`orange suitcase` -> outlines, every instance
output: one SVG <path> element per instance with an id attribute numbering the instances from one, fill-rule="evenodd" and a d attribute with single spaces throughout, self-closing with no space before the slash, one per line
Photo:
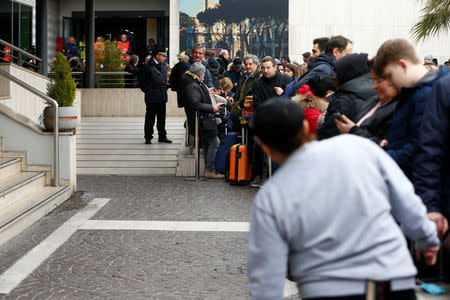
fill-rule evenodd
<path id="1" fill-rule="evenodd" d="M 251 177 L 251 168 L 248 157 L 248 147 L 240 144 L 236 144 L 231 147 L 230 154 L 230 159 L 228 179 L 231 185 L 240 185 L 249 184 Z"/>

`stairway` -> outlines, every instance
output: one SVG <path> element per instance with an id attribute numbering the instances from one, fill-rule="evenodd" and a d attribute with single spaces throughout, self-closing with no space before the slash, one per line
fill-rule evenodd
<path id="1" fill-rule="evenodd" d="M 25 171 L 33 168 L 26 165 L 26 154 L 22 153 L 6 152 L 2 152 L 3 139 L 0 137 L 0 245 L 5 243 L 51 211 L 71 196 L 72 190 L 67 186 L 53 187 L 48 185 L 50 182 L 50 171 Z"/>
<path id="2" fill-rule="evenodd" d="M 166 118 L 167 137 L 172 140 L 172 144 L 157 143 L 157 132 L 155 127 L 155 135 L 150 145 L 144 144 L 144 118 L 139 118 L 83 117 L 77 133 L 77 174 L 92 175 L 175 175 L 177 164 L 177 152 L 184 140 L 185 131 L 183 126 L 185 118 Z"/>

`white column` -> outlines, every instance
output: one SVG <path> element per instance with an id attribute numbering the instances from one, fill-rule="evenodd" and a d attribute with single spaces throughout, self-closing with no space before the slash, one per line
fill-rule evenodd
<path id="1" fill-rule="evenodd" d="M 169 63 L 172 68 L 178 61 L 177 56 L 179 52 L 179 0 L 170 0 L 169 15 L 169 42 L 170 48 Z"/>

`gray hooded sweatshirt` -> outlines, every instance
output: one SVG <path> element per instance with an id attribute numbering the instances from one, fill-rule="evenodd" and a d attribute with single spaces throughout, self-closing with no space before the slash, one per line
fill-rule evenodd
<path id="1" fill-rule="evenodd" d="M 252 299 L 282 299 L 285 279 L 289 264 L 289 272 L 298 284 L 303 297 L 308 298 L 364 294 L 366 280 L 371 279 L 389 280 L 394 291 L 414 288 L 416 270 L 409 253 L 404 235 L 415 241 L 418 250 L 439 245 L 435 224 L 427 219 L 425 207 L 415 193 L 411 183 L 392 159 L 378 146 L 370 140 L 347 134 L 322 141 L 307 144 L 293 154 L 259 192 L 253 202 L 248 250 L 248 260 L 249 286 Z"/>

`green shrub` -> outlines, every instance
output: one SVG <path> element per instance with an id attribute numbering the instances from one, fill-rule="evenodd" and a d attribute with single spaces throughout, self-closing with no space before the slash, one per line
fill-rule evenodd
<path id="1" fill-rule="evenodd" d="M 96 61 L 96 70 L 103 72 L 119 72 L 123 71 L 124 60 L 116 44 L 108 40 L 104 42 L 105 48 L 103 54 L 105 57 Z M 125 87 L 123 75 L 101 75 L 103 76 L 98 76 L 99 78 L 95 80 L 97 85 L 107 88 L 121 88 Z M 103 64 L 103 69 L 98 67 Z M 108 84 L 112 82 L 115 84 Z"/>
<path id="2" fill-rule="evenodd" d="M 58 103 L 59 106 L 72 106 L 73 102 L 75 98 L 76 90 L 76 84 L 74 80 L 71 75 L 71 68 L 67 60 L 62 53 L 57 53 L 55 61 L 53 67 L 54 75 L 50 82 L 47 85 L 47 95 Z"/>

